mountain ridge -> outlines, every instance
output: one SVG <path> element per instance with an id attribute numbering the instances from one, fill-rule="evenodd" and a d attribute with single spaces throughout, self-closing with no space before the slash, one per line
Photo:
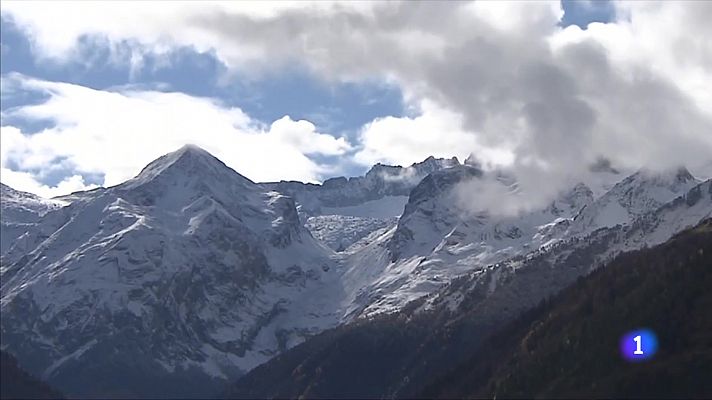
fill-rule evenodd
<path id="1" fill-rule="evenodd" d="M 544 310 L 550 306 L 571 313 L 548 297 L 543 297 L 523 314 L 507 323 L 487 323 L 478 317 L 479 310 L 467 306 L 458 312 L 450 312 L 447 307 L 425 313 L 417 313 L 417 303 L 396 314 L 382 315 L 327 331 L 258 367 L 237 381 L 224 396 L 228 398 L 283 397 L 333 398 L 408 398 L 516 397 L 531 397 L 534 392 L 546 397 L 559 396 L 562 392 L 546 388 L 541 393 L 525 385 L 554 382 L 559 370 L 550 366 L 577 363 L 577 359 L 561 348 L 562 340 L 548 342 L 549 346 L 558 344 L 558 356 L 567 360 L 527 369 L 516 364 L 511 368 L 518 368 L 521 375 L 550 375 L 546 380 L 517 380 L 518 376 L 505 373 L 500 377 L 495 373 L 507 363 L 498 359 L 500 353 L 519 352 L 519 343 L 508 338 L 523 327 L 536 331 L 540 323 L 536 318 L 553 318 Z M 673 247 L 682 238 L 694 236 L 685 246 L 706 246 L 703 251 L 673 253 L 672 257 L 683 262 L 693 260 L 698 270 L 705 265 L 701 257 L 709 259 L 710 227 L 712 222 L 708 217 L 699 227 L 675 237 L 657 248 Z M 587 387 L 580 385 L 593 382 L 589 374 L 571 368 L 565 375 L 577 377 L 566 397 L 608 397 L 615 386 Z M 620 368 L 621 361 L 616 353 L 618 337 L 625 332 L 621 330 L 602 338 L 584 333 L 585 341 L 608 344 L 605 362 Z M 609 274 L 606 266 L 589 278 L 579 277 L 568 282 L 565 291 L 557 297 L 576 295 L 583 283 Z M 666 264 L 653 248 L 626 253 L 610 261 L 619 264 L 640 254 L 656 254 L 648 257 L 661 265 Z M 683 288 L 693 282 L 709 299 L 708 292 L 694 274 L 687 274 L 685 283 L 675 287 Z M 663 320 L 658 320 L 655 328 L 664 326 L 665 338 L 673 340 L 676 330 Z M 682 393 L 706 393 L 701 391 L 693 392 L 679 384 L 665 392 L 677 398 Z M 633 397 L 639 392 L 654 397 L 656 392 L 629 385 L 626 393 Z M 596 354 L 577 342 L 577 349 L 588 358 Z M 525 331 L 516 338 L 524 343 L 530 336 Z M 700 389 L 703 379 L 698 370 L 697 380 L 692 380 Z M 646 307 L 646 315 L 654 315 L 655 307 Z M 629 276 L 628 283 L 640 277 L 639 272 Z M 645 367 L 636 369 L 641 376 L 646 375 Z M 596 309 L 596 304 L 589 300 L 586 307 Z M 349 379 L 355 374 L 360 377 L 358 382 Z M 627 291 L 619 288 L 620 297 L 625 296 Z M 538 357 L 545 357 L 552 352 L 542 352 Z M 657 387 L 665 386 L 668 382 L 658 382 Z M 646 282 L 663 285 L 652 279 Z M 571 341 L 576 340 L 576 336 L 567 336 Z M 636 324 L 644 320 L 639 315 Z M 629 324 L 628 329 L 639 327 Z M 647 301 L 639 296 L 637 301 Z M 696 343 L 700 346 L 701 336 Z"/>
<path id="2" fill-rule="evenodd" d="M 484 331 L 534 304 L 541 298 L 621 251 L 654 244 L 708 215 L 712 207 L 709 183 L 698 184 L 687 178 L 672 181 L 634 180 L 620 187 L 643 189 L 614 191 L 607 203 L 630 203 L 633 211 L 626 218 L 606 219 L 599 225 L 582 224 L 580 214 L 606 208 L 593 206 L 602 202 L 585 183 L 575 185 L 541 208 L 510 215 L 475 211 L 463 207 L 460 182 L 501 186 L 503 195 L 520 196 L 516 177 L 432 157 L 406 168 L 375 166 L 370 178 L 356 179 L 353 187 L 342 192 L 344 180 L 328 182 L 325 198 L 350 197 L 358 205 L 311 208 L 271 186 L 250 181 L 202 149 L 188 146 L 153 161 L 134 178 L 110 188 L 77 193 L 63 198 L 65 206 L 53 208 L 29 226 L 1 257 L 3 348 L 13 349 L 33 374 L 45 377 L 69 395 L 207 396 L 219 386 L 325 330 L 401 311 L 415 317 L 439 309 L 453 314 L 474 306 L 495 319 L 478 321 Z M 171 386 L 170 393 L 157 391 L 151 380 Z M 101 356 L 114 347 L 126 354 Z M 592 245 L 582 245 L 582 238 L 591 238 Z M 414 231 L 413 238 L 397 232 Z M 406 190 L 409 196 L 391 196 Z M 101 391 L 121 387 L 121 392 Z"/>

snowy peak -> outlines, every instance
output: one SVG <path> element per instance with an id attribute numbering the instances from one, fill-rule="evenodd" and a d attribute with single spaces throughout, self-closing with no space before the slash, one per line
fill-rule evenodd
<path id="1" fill-rule="evenodd" d="M 33 194 L 16 190 L 0 182 L 0 255 L 5 254 L 22 234 L 23 235 L 30 227 L 39 222 L 44 215 L 53 210 L 60 208 L 64 204 L 60 201 L 50 200 L 42 198 Z"/>
<path id="2" fill-rule="evenodd" d="M 166 175 L 179 175 L 183 177 L 188 177 L 197 176 L 201 178 L 230 176 L 234 180 L 239 180 L 245 183 L 254 183 L 250 180 L 228 167 L 221 161 L 205 150 L 195 145 L 186 145 L 173 152 L 160 157 L 147 165 L 132 181 L 139 183 L 147 182 Z"/>
<path id="3" fill-rule="evenodd" d="M 376 164 L 363 176 L 353 177 L 339 177 L 328 179 L 321 185 L 290 181 L 273 182 L 260 184 L 265 188 L 287 194 L 293 197 L 300 206 L 300 211 L 306 217 L 324 214 L 322 208 L 344 207 L 360 205 L 370 201 L 378 200 L 388 196 L 407 196 L 412 188 L 416 186 L 424 177 L 433 172 L 443 169 L 460 165 L 456 157 L 449 159 L 431 157 L 407 167 Z"/>
<path id="4" fill-rule="evenodd" d="M 658 207 L 682 194 L 700 182 L 690 174 L 686 168 L 682 167 L 659 172 L 648 170 L 641 170 L 619 182 L 607 194 L 603 196 L 602 200 L 610 200 L 615 199 L 621 205 L 636 213 L 645 207 L 647 211 Z"/>
<path id="5" fill-rule="evenodd" d="M 629 240 L 622 244 L 628 249 L 640 247 L 641 244 L 652 245 L 664 242 L 675 233 L 695 225 L 702 220 L 712 217 L 712 179 L 693 186 L 690 190 L 654 211 L 646 214 L 632 223 L 631 228 L 627 234 Z"/>
<path id="6" fill-rule="evenodd" d="M 640 170 L 622 181 L 620 186 L 645 185 L 649 185 L 677 190 L 681 187 L 685 187 L 692 183 L 699 183 L 685 167 L 680 167 L 663 171 L 654 171 L 646 169 Z"/>
<path id="7" fill-rule="evenodd" d="M 16 349 L 18 357 L 34 373 L 61 384 L 68 393 L 90 393 L 95 390 L 87 380 L 72 386 L 70 376 L 86 376 L 88 369 L 107 377 L 116 388 L 145 379 L 133 390 L 145 390 L 149 383 L 183 370 L 189 378 L 183 379 L 190 388 L 175 388 L 167 397 L 180 396 L 205 384 L 197 398 L 202 398 L 215 391 L 213 379 L 225 379 L 264 361 L 278 346 L 279 337 L 266 327 L 309 287 L 316 285 L 329 269 L 331 251 L 315 241 L 300 223 L 293 199 L 247 180 L 202 149 L 189 145 L 153 161 L 136 177 L 120 185 L 80 197 L 66 207 L 40 218 L 20 242 L 28 245 L 11 247 L 12 257 L 5 255 L 0 269 L 3 345 Z M 147 373 L 130 382 L 124 381 L 139 366 Z M 69 338 L 47 345 L 46 338 Z M 122 353 L 113 353 L 106 348 L 123 348 Z M 157 397 L 151 392 L 142 392 L 144 397 Z"/>
<path id="8" fill-rule="evenodd" d="M 385 165 L 379 163 L 373 166 L 366 174 L 366 179 L 378 179 L 386 181 L 409 181 L 408 183 L 415 185 L 427 175 L 439 170 L 461 165 L 456 157 L 450 159 L 438 158 L 430 156 L 423 161 L 418 163 L 414 163 L 407 167 Z"/>
<path id="9" fill-rule="evenodd" d="M 455 166 L 460 165 L 459 161 L 456 156 L 449 159 L 441 158 L 435 158 L 434 156 L 430 156 L 423 161 L 419 163 L 414 163 L 408 168 L 412 168 L 422 174 L 428 174 L 444 168 L 454 167 Z"/>
<path id="10" fill-rule="evenodd" d="M 463 211 L 459 208 L 453 192 L 454 187 L 460 183 L 483 176 L 482 170 L 466 165 L 459 165 L 453 167 L 436 171 L 426 176 L 411 192 L 407 203 L 393 235 L 387 245 L 392 261 L 404 256 L 409 256 L 419 251 L 431 252 L 445 234 L 462 218 Z"/>
<path id="11" fill-rule="evenodd" d="M 475 178 L 482 177 L 483 173 L 481 169 L 467 165 L 462 165 L 433 172 L 422 179 L 420 183 L 411 191 L 410 196 L 403 215 L 405 217 L 414 211 L 416 206 L 426 201 L 434 199 L 444 194 L 448 194 L 451 189 L 457 184 Z"/>
<path id="12" fill-rule="evenodd" d="M 45 212 L 59 205 L 59 202 L 52 201 L 27 192 L 17 190 L 5 184 L 0 183 L 0 199 L 2 199 L 2 205 L 4 210 L 6 206 L 20 206 L 41 213 Z"/>
<path id="13" fill-rule="evenodd" d="M 575 224 L 571 233 L 578 234 L 589 232 L 602 227 L 610 227 L 620 224 L 628 224 L 637 218 L 656 209 L 682 195 L 700 182 L 684 168 L 677 168 L 659 172 L 641 170 L 629 176 L 618 183 L 610 190 L 595 201 L 591 206 L 584 209 L 580 215 L 576 217 Z"/>
<path id="14" fill-rule="evenodd" d="M 194 145 L 187 145 L 174 152 L 162 156 L 150 163 L 133 179 L 109 189 L 114 194 L 124 198 L 132 203 L 144 206 L 159 206 L 167 210 L 176 211 L 203 197 L 213 199 L 223 206 L 229 208 L 240 203 L 244 205 L 255 204 L 260 202 L 257 198 L 264 190 L 259 186 L 230 168 L 206 151 Z"/>

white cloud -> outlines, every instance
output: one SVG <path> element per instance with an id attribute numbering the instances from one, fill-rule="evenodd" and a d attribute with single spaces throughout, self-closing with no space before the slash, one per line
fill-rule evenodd
<path id="1" fill-rule="evenodd" d="M 275 138 L 284 144 L 292 146 L 305 154 L 342 155 L 351 149 L 351 145 L 343 137 L 339 138 L 329 135 L 316 133 L 316 128 L 314 124 L 305 120 L 294 121 L 288 115 L 272 123 L 269 130 L 270 134 L 275 136 Z"/>
<path id="2" fill-rule="evenodd" d="M 712 3 L 703 1 L 688 2 L 684 1 L 664 2 L 634 1 L 632 2 L 615 2 L 617 13 L 623 19 L 615 23 L 596 23 L 589 25 L 588 30 L 582 30 L 576 26 L 571 26 L 550 38 L 552 46 L 556 52 L 564 51 L 568 47 L 588 41 L 599 44 L 604 49 L 609 62 L 617 69 L 617 73 L 630 80 L 639 78 L 642 72 L 657 75 L 680 88 L 683 93 L 693 99 L 703 112 L 712 115 L 712 30 L 709 20 L 712 16 Z"/>
<path id="3" fill-rule="evenodd" d="M 514 167 L 550 192 L 602 155 L 625 167 L 668 167 L 680 164 L 706 165 L 712 152 L 712 48 L 710 44 L 712 8 L 711 2 L 635 2 L 616 2 L 616 15 L 623 19 L 607 24 L 593 23 L 584 31 L 574 26 L 562 29 L 557 24 L 563 14 L 558 2 L 436 2 L 299 3 L 244 4 L 240 2 L 215 4 L 130 2 L 107 5 L 4 2 L 3 10 L 32 38 L 41 57 L 71 58 L 79 37 L 98 34 L 114 45 L 130 43 L 138 54 L 145 52 L 164 53 L 181 46 L 190 46 L 199 51 L 212 50 L 231 69 L 255 73 L 297 62 L 305 65 L 325 80 L 387 79 L 399 85 L 410 103 L 422 106 L 422 116 L 378 119 L 363 128 L 355 155 L 357 162 L 383 161 L 407 164 L 429 155 L 463 155 L 475 150 L 483 158 L 508 159 Z M 316 142 L 299 135 L 287 135 L 288 148 L 300 153 L 318 150 L 348 151 L 346 145 L 321 137 Z M 315 176 L 320 167 L 303 160 L 293 167 L 304 176 Z M 207 101 L 207 109 L 220 109 L 221 119 L 233 112 Z M 117 93 L 119 97 L 142 100 L 133 94 Z M 310 126 L 302 124 L 294 129 L 312 130 Z M 270 158 L 279 157 L 269 148 Z M 245 173 L 252 166 L 244 163 Z"/>
<path id="4" fill-rule="evenodd" d="M 9 1 L 3 3 L 2 14 L 28 33 L 40 58 L 48 58 L 61 61 L 77 56 L 77 46 L 81 39 L 88 36 L 98 37 L 107 41 L 113 52 L 122 52 L 121 44 L 130 44 L 133 53 L 127 58 L 123 53 L 116 58 L 124 58 L 134 66 L 140 66 L 142 57 L 145 53 L 164 54 L 179 46 L 188 46 L 200 52 L 216 50 L 223 61 L 234 66 L 240 63 L 249 62 L 270 55 L 264 47 L 250 43 L 223 39 L 218 32 L 205 28 L 200 21 L 223 16 L 239 16 L 260 21 L 266 21 L 280 14 L 297 9 L 326 13 L 344 9 L 366 11 L 373 7 L 366 2 L 350 2 L 340 3 L 325 1 L 286 2 L 280 1 L 204 1 L 197 2 L 131 1 L 89 2 L 76 0 L 51 2 L 37 1 Z"/>
<path id="5" fill-rule="evenodd" d="M 8 111 L 5 116 L 30 120 L 50 120 L 55 125 L 36 133 L 28 134 L 13 126 L 3 126 L 0 135 L 3 173 L 2 180 L 18 185 L 17 189 L 54 194 L 61 192 L 60 188 L 44 188 L 38 182 L 30 182 L 27 174 L 19 175 L 8 172 L 13 166 L 16 171 L 40 171 L 32 177 L 36 179 L 60 160 L 79 174 L 104 174 L 104 185 L 114 185 L 134 176 L 150 161 L 187 143 L 193 143 L 204 148 L 247 177 L 257 181 L 288 179 L 314 181 L 332 168 L 315 163 L 306 154 L 342 155 L 351 147 L 345 139 L 317 132 L 313 124 L 285 117 L 266 127 L 251 119 L 239 109 L 226 106 L 213 99 L 192 97 L 184 94 L 149 91 L 102 91 L 71 84 L 43 81 L 15 74 L 4 78 L 27 90 L 40 91 L 50 94 L 48 99 L 39 104 L 22 106 Z M 79 190 L 81 181 L 72 177 L 60 187 L 67 190 Z"/>
<path id="6" fill-rule="evenodd" d="M 50 198 L 71 193 L 78 191 L 88 190 L 97 187 L 97 185 L 91 184 L 86 184 L 82 176 L 78 175 L 67 177 L 57 184 L 53 186 L 42 184 L 38 182 L 36 176 L 28 172 L 16 171 L 4 167 L 0 169 L 0 175 L 2 178 L 2 182 L 17 190 L 36 194 L 46 198 Z"/>
<path id="7" fill-rule="evenodd" d="M 483 147 L 477 142 L 477 136 L 462 130 L 462 116 L 442 108 L 432 102 L 425 100 L 420 106 L 419 115 L 412 117 L 390 117 L 379 118 L 364 126 L 359 135 L 359 142 L 362 147 L 354 156 L 355 161 L 365 165 L 372 165 L 379 162 L 403 165 L 409 165 L 415 160 L 422 160 L 430 156 L 447 158 L 456 156 L 463 160 L 473 152 L 477 153 L 482 161 L 489 164 L 506 165 L 512 163 L 512 154 L 505 149 L 498 149 Z"/>

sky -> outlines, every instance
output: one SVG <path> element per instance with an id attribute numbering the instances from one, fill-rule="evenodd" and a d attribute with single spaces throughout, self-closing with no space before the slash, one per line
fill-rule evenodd
<path id="1" fill-rule="evenodd" d="M 253 181 L 298 180 L 315 183 L 336 175 L 360 175 L 377 162 L 406 166 L 429 157 L 475 156 L 486 166 L 512 169 L 532 191 L 548 196 L 585 173 L 589 165 L 602 157 L 623 168 L 670 168 L 686 165 L 694 171 L 712 171 L 712 18 L 712 2 L 511 1 L 507 2 L 167 2 L 55 2 L 3 1 L 0 11 L 1 77 L 0 181 L 15 188 L 48 197 L 96 187 L 116 185 L 136 175 L 148 162 L 187 143 L 198 144 Z"/>

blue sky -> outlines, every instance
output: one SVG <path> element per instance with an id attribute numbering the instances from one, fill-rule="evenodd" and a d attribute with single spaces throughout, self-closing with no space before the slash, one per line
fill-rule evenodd
<path id="1" fill-rule="evenodd" d="M 563 0 L 561 4 L 564 11 L 564 16 L 562 17 L 561 26 L 565 27 L 571 25 L 576 25 L 584 29 L 592 22 L 600 22 L 604 23 L 612 21 L 616 18 L 615 10 L 611 1 L 605 0 L 584 1 L 576 0 Z"/>
<path id="2" fill-rule="evenodd" d="M 257 77 L 228 72 L 213 52 L 201 53 L 187 47 L 172 50 L 168 56 L 145 55 L 141 68 L 134 72 L 129 64 L 112 61 L 107 43 L 99 38 L 83 38 L 79 46 L 81 56 L 61 62 L 37 58 L 33 52 L 31 40 L 8 18 L 3 18 L 1 26 L 2 47 L 1 72 L 4 76 L 14 72 L 40 79 L 71 83 L 101 90 L 113 90 L 128 86 L 170 92 L 176 91 L 196 96 L 220 99 L 225 105 L 238 107 L 253 118 L 268 124 L 286 115 L 295 120 L 305 119 L 315 124 L 319 131 L 352 138 L 359 128 L 376 118 L 388 116 L 400 117 L 406 113 L 401 91 L 397 86 L 375 79 L 352 82 L 326 82 L 315 77 L 303 67 L 297 65 Z M 19 106 L 41 102 L 48 95 L 37 91 L 19 91 L 11 96 L 4 96 L 1 107 L 3 111 Z M 37 132 L 52 125 L 53 121 L 3 116 L 3 124 L 11 124 L 20 128 L 26 133 Z M 64 168 L 41 176 L 40 183 L 53 186 L 72 173 L 70 168 Z M 362 165 L 344 164 L 343 174 L 358 175 L 364 173 L 366 168 Z M 102 174 L 81 173 L 87 184 L 102 184 Z M 331 157 L 317 154 L 310 156 L 319 162 L 329 162 Z M 21 171 L 36 172 L 36 169 L 26 169 L 10 164 Z M 130 44 L 124 43 L 128 53 Z"/>
<path id="3" fill-rule="evenodd" d="M 32 52 L 32 46 L 28 38 L 9 19 L 3 19 L 1 27 L 3 54 L 1 65 L 2 74 L 17 72 L 37 78 L 73 83 L 96 89 L 106 89 L 126 85 L 133 85 L 167 91 L 177 91 L 197 96 L 219 98 L 227 104 L 239 107 L 252 116 L 266 123 L 288 115 L 295 119 L 309 119 L 322 131 L 350 134 L 364 124 L 378 117 L 403 115 L 404 109 L 401 92 L 396 86 L 380 81 L 349 83 L 326 83 L 315 78 L 307 71 L 299 66 L 260 77 L 245 77 L 235 74 L 226 79 L 221 79 L 228 72 L 213 53 L 199 53 L 188 48 L 176 49 L 168 56 L 169 60 L 162 60 L 149 54 L 138 72 L 132 72 L 129 64 L 112 62 L 106 43 L 99 40 L 83 40 L 80 52 L 86 56 L 62 63 L 36 59 Z M 2 103 L 4 109 L 36 100 L 35 93 L 23 93 Z M 91 59 L 91 65 L 82 64 L 85 59 Z M 30 131 L 36 130 L 37 126 L 30 126 Z"/>
<path id="4" fill-rule="evenodd" d="M 227 70 L 213 52 L 199 53 L 187 47 L 174 50 L 167 56 L 146 55 L 139 70 L 134 72 L 129 64 L 112 61 L 107 43 L 99 38 L 83 38 L 78 48 L 80 56 L 68 61 L 56 62 L 38 59 L 26 34 L 14 24 L 10 18 L 3 18 L 1 27 L 2 47 L 1 71 L 3 75 L 14 72 L 45 80 L 66 82 L 103 90 L 130 85 L 167 91 L 177 91 L 196 96 L 218 98 L 228 105 L 238 107 L 254 118 L 267 124 L 287 114 L 296 120 L 305 119 L 315 123 L 317 130 L 351 138 L 365 124 L 377 118 L 388 116 L 401 117 L 407 113 L 402 94 L 398 86 L 375 79 L 356 82 L 324 82 L 304 68 L 297 66 L 259 76 L 241 76 L 239 72 L 228 75 Z M 596 3 L 589 5 L 573 1 L 564 1 L 563 5 L 565 12 L 562 25 L 576 24 L 585 28 L 588 22 L 605 20 L 613 17 L 609 6 Z M 45 95 L 30 91 L 3 98 L 2 110 L 41 101 Z M 36 132 L 51 125 L 53 121 L 42 121 L 6 117 L 3 123 L 16 125 L 26 132 Z M 70 171 L 62 170 L 43 176 L 42 183 L 54 186 Z M 348 174 L 362 174 L 366 167 L 351 164 L 344 172 Z M 100 183 L 100 177 L 85 175 L 90 183 Z M 127 54 L 131 43 L 125 43 Z"/>
<path id="5" fill-rule="evenodd" d="M 97 128 L 84 120 L 81 114 L 67 115 L 80 98 L 92 105 L 104 101 L 112 107 L 130 103 L 125 110 L 138 110 L 148 96 L 170 120 L 172 110 L 159 107 L 172 101 L 202 104 L 200 99 L 209 99 L 206 117 L 221 119 L 223 115 L 237 120 L 211 129 L 239 126 L 242 146 L 253 141 L 255 133 L 269 133 L 259 149 L 268 149 L 282 142 L 289 146 L 266 157 L 283 158 L 284 178 L 317 181 L 336 174 L 361 175 L 375 162 L 406 164 L 422 160 L 427 155 L 464 157 L 473 151 L 486 160 L 509 160 L 528 147 L 513 144 L 502 135 L 515 127 L 493 127 L 482 121 L 495 120 L 504 108 L 493 109 L 501 94 L 483 92 L 481 97 L 461 96 L 459 85 L 446 80 L 468 72 L 445 60 L 423 58 L 414 49 L 430 52 L 428 37 L 441 35 L 449 41 L 458 42 L 457 33 L 428 25 L 428 17 L 404 30 L 401 53 L 378 53 L 383 37 L 377 32 L 362 32 L 363 36 L 353 36 L 348 29 L 334 33 L 333 43 L 320 28 L 334 19 L 321 20 L 317 14 L 303 13 L 302 44 L 309 43 L 311 53 L 300 56 L 299 41 L 292 46 L 271 39 L 296 27 L 293 20 L 282 27 L 260 18 L 247 21 L 274 31 L 264 37 L 234 32 L 235 26 L 207 27 L 176 11 L 175 24 L 196 23 L 195 29 L 214 35 L 215 47 L 198 49 L 206 43 L 181 36 L 175 29 L 157 33 L 146 29 L 133 35 L 74 19 L 63 21 L 40 9 L 26 10 L 13 4 L 17 10 L 3 10 L 1 28 L 2 54 L 0 69 L 3 78 L 2 115 L 4 145 L 13 140 L 13 151 L 3 152 L 3 181 L 14 171 L 38 184 L 53 187 L 74 176 L 85 185 L 113 183 L 111 176 L 126 178 L 136 167 L 114 160 L 114 167 L 103 167 L 78 152 L 48 150 L 31 158 L 33 140 L 28 139 L 39 133 L 36 142 L 52 143 L 52 134 L 91 138 Z M 563 17 L 552 22 L 562 28 L 577 24 L 584 32 L 590 22 L 615 23 L 615 8 L 610 1 L 562 1 Z M 522 32 L 550 20 L 552 12 L 545 3 L 525 3 L 484 4 L 482 8 L 500 8 L 512 13 L 512 21 L 520 21 Z M 258 148 L 242 148 L 232 161 L 235 168 L 250 170 L 244 154 L 256 154 Z M 516 31 L 519 27 L 508 28 L 507 15 L 483 13 L 486 23 Z M 501 51 L 495 54 L 505 62 L 524 65 L 545 64 L 561 60 L 510 60 L 513 56 Z M 256 46 L 266 46 L 266 55 L 245 60 L 238 51 L 251 51 Z M 501 89 L 474 80 L 461 82 L 472 91 Z M 487 57 L 469 62 L 490 81 Z M 250 176 L 257 180 L 281 177 L 279 169 L 262 174 L 257 166 Z M 575 44 L 577 32 L 565 34 L 549 29 L 532 31 L 556 35 Z M 519 78 L 520 70 L 494 67 L 501 70 L 503 82 Z M 459 35 L 481 35 L 477 28 L 465 22 Z M 552 101 L 564 101 L 558 110 L 565 114 L 570 102 L 552 91 Z M 54 37 L 78 35 L 69 48 Z M 431 9 L 430 13 L 454 11 L 461 3 Z M 328 12 L 362 12 L 352 3 L 343 3 L 344 10 Z M 561 80 L 577 85 L 575 68 Z M 614 45 L 595 33 L 590 36 L 604 47 Z M 152 92 L 184 94 L 188 97 L 154 96 Z M 144 162 L 156 152 L 145 151 L 135 162 Z M 493 44 L 509 43 L 507 39 L 492 34 Z M 422 18 L 413 8 L 404 8 L 401 14 L 413 12 L 412 19 Z M 149 13 L 158 25 L 172 21 Z M 298 12 L 275 11 L 286 20 Z M 240 47 L 240 34 L 255 42 Z M 423 36 L 412 38 L 411 28 L 422 29 Z M 161 3 L 167 12 L 174 12 L 174 3 Z M 483 51 L 488 52 L 491 45 L 479 37 Z M 89 11 L 101 18 L 104 6 Z M 166 51 L 164 38 L 174 34 Z M 508 96 L 518 96 L 519 89 L 506 92 Z M 81 135 L 69 128 L 82 125 Z M 223 144 L 213 149 L 229 153 Z M 43 25 L 58 24 L 45 32 Z M 274 51 L 275 61 L 271 63 L 269 51 Z M 535 51 L 521 57 L 538 57 Z M 196 131 L 204 140 L 210 134 Z M 536 36 L 531 43 L 548 39 Z M 547 134 L 531 132 L 531 138 Z M 112 98 L 111 93 L 120 94 L 122 99 Z M 578 50 L 582 57 L 592 56 Z"/>
<path id="6" fill-rule="evenodd" d="M 189 48 L 178 49 L 171 53 L 169 62 L 160 62 L 156 56 L 147 55 L 143 66 L 138 73 L 132 74 L 130 65 L 111 62 L 106 42 L 84 38 L 80 46 L 83 57 L 62 64 L 36 60 L 29 38 L 8 18 L 3 18 L 0 27 L 2 50 L 1 73 L 17 72 L 38 78 L 73 83 L 97 89 L 103 89 L 129 84 L 142 85 L 201 96 L 217 97 L 232 105 L 238 106 L 254 117 L 267 123 L 288 114 L 295 119 L 308 119 L 324 131 L 350 133 L 375 118 L 386 116 L 401 116 L 405 113 L 402 95 L 398 87 L 374 80 L 355 83 L 326 83 L 316 78 L 303 68 L 297 67 L 269 74 L 258 79 L 237 75 L 224 82 L 219 80 L 227 71 L 213 53 L 199 53 Z M 583 28 L 590 22 L 608 22 L 615 17 L 609 1 L 561 1 L 565 12 L 561 22 L 562 27 L 575 24 Z M 2 103 L 3 110 L 33 97 L 20 97 Z M 90 67 L 82 63 L 86 59 L 92 60 Z"/>

